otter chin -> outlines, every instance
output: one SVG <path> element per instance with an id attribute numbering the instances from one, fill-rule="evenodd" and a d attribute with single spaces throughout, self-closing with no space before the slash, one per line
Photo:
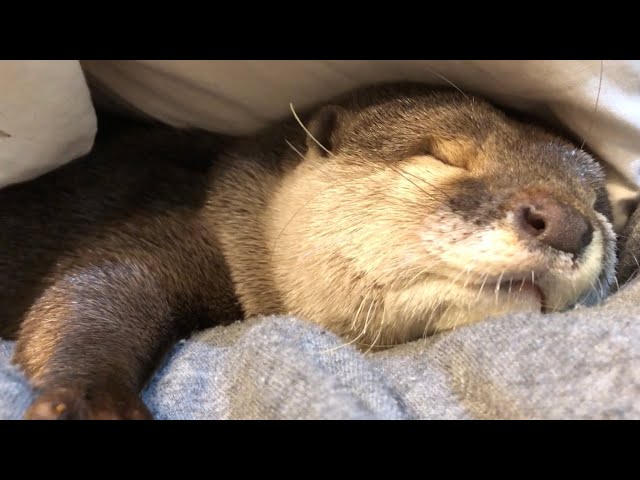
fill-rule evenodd
<path id="1" fill-rule="evenodd" d="M 100 115 L 95 146 L 89 155 L 40 178 L 0 191 L 0 336 L 18 339 L 14 359 L 39 390 L 26 418 L 150 418 L 138 394 L 170 346 L 193 331 L 255 315 L 292 314 L 325 327 L 363 350 L 382 348 L 513 312 L 556 312 L 602 301 L 615 279 L 615 241 L 603 170 L 592 156 L 558 134 L 511 117 L 485 100 L 455 91 L 405 84 L 376 86 L 352 92 L 276 124 L 249 138 L 222 139 L 208 132 L 187 131 Z"/>

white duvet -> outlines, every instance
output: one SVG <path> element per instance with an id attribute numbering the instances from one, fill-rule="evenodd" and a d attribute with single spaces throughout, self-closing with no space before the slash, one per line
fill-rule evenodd
<path id="1" fill-rule="evenodd" d="M 357 86 L 386 80 L 412 80 L 441 85 L 451 82 L 461 89 L 476 92 L 505 105 L 518 108 L 563 123 L 611 166 L 609 190 L 615 202 L 634 196 L 640 186 L 640 61 L 583 60 L 579 61 L 317 61 L 4 61 L 0 62 L 0 187 L 32 178 L 87 153 L 91 148 L 96 129 L 95 112 L 83 73 L 104 91 L 121 103 L 176 126 L 193 126 L 231 134 L 249 133 L 271 121 L 289 114 L 289 103 L 302 108 Z M 621 216 L 615 220 L 619 223 L 625 219 Z"/>

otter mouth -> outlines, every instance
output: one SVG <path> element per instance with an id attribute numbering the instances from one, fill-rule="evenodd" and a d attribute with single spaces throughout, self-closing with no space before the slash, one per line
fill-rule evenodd
<path id="1" fill-rule="evenodd" d="M 517 279 L 513 279 L 497 281 L 487 281 L 483 284 L 479 283 L 469 284 L 466 288 L 476 292 L 478 300 L 482 296 L 494 296 L 497 302 L 499 297 L 504 301 L 521 299 L 525 298 L 534 299 L 540 306 L 540 313 L 548 313 L 548 308 L 546 304 L 546 298 L 543 290 L 534 280 L 521 278 Z"/>
<path id="2" fill-rule="evenodd" d="M 541 313 L 547 313 L 547 309 L 545 295 L 543 291 L 535 282 L 529 279 L 525 279 L 518 282 L 514 281 L 504 281 L 499 283 L 500 289 L 505 289 L 509 294 L 518 295 L 527 295 L 536 297 L 540 304 L 541 308 Z M 498 283 L 494 284 L 494 288 L 498 288 Z"/>
<path id="3" fill-rule="evenodd" d="M 548 295 L 539 283 L 537 277 L 514 274 L 514 275 L 505 279 L 506 275 L 489 277 L 483 280 L 484 274 L 474 281 L 461 281 L 457 278 L 452 281 L 451 277 L 447 277 L 430 273 L 428 277 L 443 280 L 461 294 L 463 294 L 464 303 L 490 309 L 511 305 L 516 310 L 525 305 L 544 314 L 555 311 L 548 303 Z M 418 285 L 425 281 L 425 277 L 413 280 L 412 285 Z"/>

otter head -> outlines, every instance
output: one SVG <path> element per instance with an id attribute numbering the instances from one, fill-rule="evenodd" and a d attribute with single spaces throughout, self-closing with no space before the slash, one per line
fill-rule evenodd
<path id="1" fill-rule="evenodd" d="M 269 237 L 274 247 L 274 277 L 288 311 L 322 324 L 361 346 L 391 345 L 505 313 L 562 311 L 580 303 L 589 305 L 604 298 L 615 275 L 614 239 L 602 170 L 592 157 L 567 141 L 534 126 L 515 121 L 486 102 L 452 91 L 434 91 L 418 86 L 388 86 L 362 90 L 318 110 L 307 123 L 306 145 L 297 149 L 304 158 L 285 178 L 273 204 Z"/>

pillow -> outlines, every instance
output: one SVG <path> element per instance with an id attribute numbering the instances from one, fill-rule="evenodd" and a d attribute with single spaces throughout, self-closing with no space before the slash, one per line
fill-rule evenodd
<path id="1" fill-rule="evenodd" d="M 91 149 L 96 131 L 96 118 L 91 99 L 80 65 L 77 61 L 1 61 L 0 66 L 0 188 L 10 184 L 31 179 L 54 168 L 85 154 Z"/>

